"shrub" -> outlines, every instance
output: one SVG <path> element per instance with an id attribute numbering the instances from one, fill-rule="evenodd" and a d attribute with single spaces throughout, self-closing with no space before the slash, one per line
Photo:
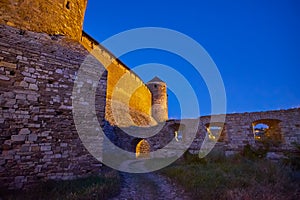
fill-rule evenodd
<path id="1" fill-rule="evenodd" d="M 293 143 L 293 144 L 295 148 L 295 152 L 287 152 L 286 155 L 288 157 L 284 159 L 283 162 L 285 164 L 292 168 L 294 170 L 299 171 L 300 169 L 300 144 L 298 143 Z"/>
<path id="2" fill-rule="evenodd" d="M 254 159 L 265 158 L 269 150 L 269 146 L 264 144 L 263 145 L 258 147 L 259 148 L 250 147 L 252 146 L 248 144 L 246 145 L 245 145 L 242 152 L 241 151 L 241 155 L 249 159 Z"/>

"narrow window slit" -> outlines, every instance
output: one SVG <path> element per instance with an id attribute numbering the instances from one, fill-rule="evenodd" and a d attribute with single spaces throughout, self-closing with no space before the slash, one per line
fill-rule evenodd
<path id="1" fill-rule="evenodd" d="M 66 6 L 66 7 L 69 11 L 70 7 L 70 1 L 67 1 Z"/>

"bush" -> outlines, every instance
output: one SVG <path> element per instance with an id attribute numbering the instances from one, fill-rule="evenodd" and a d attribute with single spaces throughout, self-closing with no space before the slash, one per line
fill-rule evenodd
<path id="1" fill-rule="evenodd" d="M 287 152 L 286 154 L 287 158 L 283 160 L 283 163 L 289 166 L 294 170 L 299 171 L 300 169 L 300 144 L 297 143 L 293 143 L 293 144 L 295 147 L 296 151 L 294 152 Z"/>
<path id="2" fill-rule="evenodd" d="M 245 145 L 242 152 L 241 151 L 241 155 L 249 159 L 256 159 L 265 158 L 269 150 L 269 146 L 264 144 L 258 148 L 250 147 L 252 146 L 248 144 L 246 145 Z"/>
<path id="3" fill-rule="evenodd" d="M 212 162 L 223 162 L 227 159 L 226 158 L 224 151 L 217 149 L 213 149 L 207 156 L 203 158 L 199 158 L 199 155 L 197 154 L 192 154 L 188 151 L 185 152 L 183 156 L 183 160 L 181 159 L 182 162 L 186 164 L 198 164 L 196 163 L 202 164 L 206 164 Z"/>

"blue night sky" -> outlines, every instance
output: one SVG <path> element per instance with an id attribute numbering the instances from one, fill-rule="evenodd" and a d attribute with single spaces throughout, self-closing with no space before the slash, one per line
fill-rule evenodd
<path id="1" fill-rule="evenodd" d="M 195 40 L 204 47 L 217 66 L 223 79 L 227 97 L 227 113 L 261 111 L 279 109 L 286 109 L 300 106 L 300 80 L 299 76 L 300 68 L 300 1 L 294 0 L 276 0 L 272 1 L 248 0 L 244 1 L 236 0 L 217 1 L 213 0 L 189 0 L 181 1 L 177 0 L 169 1 L 158 0 L 146 1 L 129 1 L 115 0 L 107 1 L 89 0 L 84 23 L 84 30 L 100 43 L 106 39 L 120 32 L 139 27 L 160 27 L 172 29 L 187 35 Z M 170 66 L 187 78 L 195 91 L 199 101 L 200 115 L 211 115 L 211 104 L 208 90 L 201 76 L 197 74 L 191 65 L 187 61 L 172 53 L 153 49 L 145 49 L 131 52 L 119 58 L 130 68 L 149 63 L 158 63 Z M 169 90 L 169 118 L 180 118 L 181 113 L 178 100 L 173 93 Z M 146 82 L 152 78 L 151 72 L 138 75 Z M 181 117 L 198 117 L 191 104 L 190 114 Z M 186 101 L 190 101 L 187 96 Z"/>

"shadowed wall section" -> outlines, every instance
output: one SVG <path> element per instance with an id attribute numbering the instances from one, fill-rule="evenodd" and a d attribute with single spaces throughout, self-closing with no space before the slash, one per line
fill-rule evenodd
<path id="1" fill-rule="evenodd" d="M 74 82 L 79 68 L 89 52 L 79 43 L 62 36 L 54 39 L 47 34 L 27 31 L 21 34 L 19 29 L 0 24 L 0 188 L 17 188 L 28 187 L 40 181 L 48 179 L 72 179 L 89 174 L 98 173 L 101 169 L 102 164 L 93 157 L 84 147 L 79 137 L 74 123 L 72 111 L 72 94 Z M 98 89 L 95 96 L 97 116 L 100 122 L 104 119 L 105 111 L 107 73 L 103 65 L 101 69 L 103 74 L 98 85 Z M 91 67 L 102 65 L 94 58 L 90 63 Z M 87 80 L 81 84 L 88 86 L 92 84 Z M 86 113 L 82 115 L 83 119 Z M 100 148 L 102 144 L 98 144 Z"/>
<path id="2" fill-rule="evenodd" d="M 215 148 L 219 148 L 227 155 L 229 155 L 242 152 L 245 146 L 249 145 L 255 149 L 264 148 L 267 146 L 269 152 L 273 152 L 280 156 L 284 156 L 284 152 L 297 152 L 296 144 L 300 145 L 300 108 L 296 108 L 294 109 L 259 112 L 243 113 L 227 114 L 225 123 L 223 129 L 220 129 L 220 137 L 217 141 Z M 205 136 L 209 136 L 212 133 L 206 129 L 209 127 L 219 127 L 219 121 L 210 122 L 211 116 L 204 116 L 200 118 L 199 130 L 195 139 L 189 149 L 191 153 L 198 153 Z M 264 137 L 257 138 L 256 135 L 255 124 L 263 123 L 268 125 L 268 129 L 264 132 Z M 215 138 L 209 138 L 213 140 Z"/>

